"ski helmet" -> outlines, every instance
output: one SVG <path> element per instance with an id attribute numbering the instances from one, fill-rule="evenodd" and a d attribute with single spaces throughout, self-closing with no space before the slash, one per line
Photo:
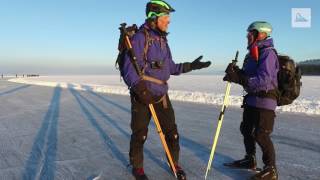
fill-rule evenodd
<path id="1" fill-rule="evenodd" d="M 161 16 L 170 14 L 170 13 L 175 11 L 169 4 L 162 0 L 151 0 L 151 1 L 147 3 L 146 8 L 146 13 L 147 19 L 153 18 Z"/>
<path id="2" fill-rule="evenodd" d="M 252 23 L 251 23 L 248 28 L 247 31 L 249 32 L 255 30 L 261 33 L 262 32 L 266 33 L 268 37 L 270 37 L 272 32 L 272 27 L 270 23 L 263 21 L 256 21 Z"/>

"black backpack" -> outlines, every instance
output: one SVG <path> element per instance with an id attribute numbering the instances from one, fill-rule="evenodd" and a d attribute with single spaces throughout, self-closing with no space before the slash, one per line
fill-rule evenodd
<path id="1" fill-rule="evenodd" d="M 121 28 L 119 28 L 120 32 L 120 36 L 118 46 L 118 51 L 119 51 L 115 64 L 116 69 L 120 70 L 120 73 L 123 67 L 123 61 L 124 57 L 126 54 L 128 50 L 126 47 L 125 42 L 125 36 L 124 32 L 122 32 Z M 136 24 L 134 24 L 131 26 L 126 27 L 126 31 L 128 32 L 129 39 L 131 39 L 138 30 L 138 28 Z M 126 26 L 125 22 L 124 24 L 121 24 L 121 26 Z"/>
<path id="2" fill-rule="evenodd" d="M 278 95 L 277 102 L 278 106 L 281 106 L 291 104 L 300 94 L 300 89 L 302 85 L 301 78 L 301 70 L 299 66 L 297 66 L 293 59 L 292 60 L 289 56 L 283 55 L 278 55 L 279 66 L 278 79 Z"/>
<path id="3" fill-rule="evenodd" d="M 122 27 L 125 27 L 127 34 L 130 40 L 138 31 L 139 30 L 136 24 L 134 24 L 131 26 L 126 27 L 126 25 L 124 22 L 119 29 L 120 31 L 120 36 L 118 46 L 118 51 L 119 51 L 115 64 L 116 69 L 120 70 L 121 75 L 122 77 L 122 71 L 124 60 L 123 60 L 125 56 L 128 52 L 128 50 L 125 43 L 125 33 L 121 31 Z M 144 60 L 146 60 L 146 56 L 149 48 L 150 43 L 154 42 L 153 41 L 153 38 L 150 37 L 149 32 L 145 29 L 143 29 L 144 37 L 145 35 L 145 40 L 143 52 Z"/>

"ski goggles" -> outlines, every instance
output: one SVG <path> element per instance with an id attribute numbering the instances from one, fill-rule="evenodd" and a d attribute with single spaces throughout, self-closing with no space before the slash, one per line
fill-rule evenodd
<path id="1" fill-rule="evenodd" d="M 163 12 L 159 13 L 153 12 L 149 12 L 147 16 L 148 19 L 151 18 L 163 16 L 169 16 L 169 12 Z"/>

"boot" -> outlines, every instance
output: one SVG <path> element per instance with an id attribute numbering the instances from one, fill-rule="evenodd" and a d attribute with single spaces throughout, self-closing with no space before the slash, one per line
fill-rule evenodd
<path id="1" fill-rule="evenodd" d="M 256 159 L 255 155 L 246 155 L 244 158 L 244 159 L 234 161 L 230 163 L 225 163 L 222 165 L 235 168 L 250 169 L 255 170 L 256 168 L 257 162 L 256 164 Z"/>
<path id="2" fill-rule="evenodd" d="M 186 180 L 186 174 L 183 170 L 179 165 L 175 165 L 177 177 L 178 180 Z"/>
<path id="3" fill-rule="evenodd" d="M 132 174 L 135 178 L 137 180 L 148 180 L 148 177 L 145 175 L 144 170 L 143 168 L 133 168 L 132 170 Z"/>
<path id="4" fill-rule="evenodd" d="M 266 166 L 261 172 L 256 174 L 257 175 L 252 176 L 250 180 L 278 180 L 278 174 L 276 168 L 273 166 Z"/>

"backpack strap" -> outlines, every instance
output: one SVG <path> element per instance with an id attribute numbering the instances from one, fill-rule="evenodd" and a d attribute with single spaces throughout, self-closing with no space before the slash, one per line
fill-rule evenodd
<path id="1" fill-rule="evenodd" d="M 150 35 L 147 29 L 148 28 L 143 28 L 143 32 L 145 36 L 145 42 L 144 46 L 143 53 L 144 66 L 142 70 L 142 71 L 144 75 L 145 70 L 147 66 L 147 55 L 149 48 L 150 42 L 152 42 L 152 38 L 151 40 Z"/>
<path id="2" fill-rule="evenodd" d="M 145 28 L 144 27 L 145 42 L 144 48 L 143 55 L 144 60 L 147 61 L 147 55 L 149 47 L 150 41 L 151 43 L 150 35 L 147 29 Z"/>
<path id="3" fill-rule="evenodd" d="M 148 28 L 144 28 L 143 30 L 145 37 L 145 42 L 144 46 L 143 53 L 144 66 L 142 70 L 143 75 L 142 76 L 142 80 L 148 81 L 156 84 L 163 85 L 167 83 L 167 82 L 161 80 L 150 76 L 145 75 L 144 73 L 147 66 L 147 55 L 149 48 L 150 43 L 154 40 L 151 37 L 150 39 L 150 35 L 147 29 Z"/>
<path id="4" fill-rule="evenodd" d="M 277 93 L 279 93 L 277 89 L 273 89 L 273 90 L 266 91 L 262 91 L 251 93 L 247 93 L 249 94 L 245 95 L 246 97 L 251 96 L 256 96 L 262 98 L 269 98 L 277 101 L 278 100 L 279 94 Z"/>

